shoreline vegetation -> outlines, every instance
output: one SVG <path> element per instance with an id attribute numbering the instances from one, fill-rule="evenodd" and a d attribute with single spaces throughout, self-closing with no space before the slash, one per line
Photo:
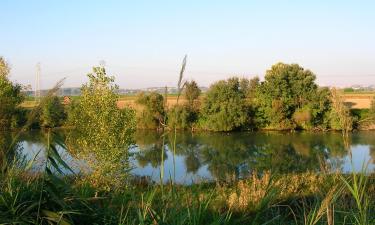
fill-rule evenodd
<path id="1" fill-rule="evenodd" d="M 54 94 L 61 86 L 62 80 L 44 97 L 38 100 L 39 104 L 28 112 L 19 106 L 24 99 L 20 85 L 8 81 L 9 67 L 1 57 L 0 64 L 0 129 L 21 128 L 14 138 L 0 139 L 0 224 L 201 224 L 348 224 L 369 225 L 375 223 L 375 178 L 373 173 L 369 173 L 364 162 L 361 172 L 348 174 L 330 173 L 322 161 L 320 172 L 275 174 L 270 171 L 252 171 L 252 175 L 245 179 L 230 182 L 200 183 L 185 186 L 174 183 L 176 173 L 164 175 L 164 154 L 167 134 L 172 136 L 171 146 L 174 166 L 175 161 L 177 130 L 182 129 L 200 129 L 223 132 L 269 128 L 281 130 L 318 130 L 335 129 L 343 131 L 342 141 L 347 151 L 351 152 L 348 135 L 357 125 L 372 120 L 372 109 L 365 115 L 353 115 L 336 91 L 318 87 L 315 83 L 315 74 L 295 64 L 290 65 L 279 63 L 266 72 L 265 81 L 260 82 L 258 78 L 251 79 L 235 78 L 219 81 L 212 85 L 201 102 L 196 101 L 201 94 L 195 81 L 183 82 L 186 60 L 185 55 L 177 83 L 177 104 L 169 108 L 166 104 L 166 94 L 144 93 L 137 96 L 137 102 L 143 107 L 139 110 L 117 108 L 117 87 L 113 78 L 107 75 L 104 67 L 94 67 L 93 72 L 88 75 L 89 81 L 82 86 L 82 95 L 78 101 L 73 101 L 65 106 Z M 129 148 L 133 143 L 132 137 L 137 127 L 163 130 L 160 160 L 160 183 L 155 183 L 133 177 L 129 174 Z M 42 127 L 46 129 L 45 149 L 40 151 L 31 160 L 26 160 L 20 153 L 17 140 L 20 133 L 33 127 Z M 78 174 L 61 158 L 58 148 L 66 149 L 72 157 L 86 162 Z M 69 133 L 63 141 L 51 128 L 68 125 L 74 128 L 75 135 Z M 35 161 L 38 154 L 44 156 L 39 173 L 35 169 Z M 179 102 L 180 95 L 184 95 L 187 101 Z M 170 182 L 164 183 L 164 176 L 170 176 Z"/>
<path id="2" fill-rule="evenodd" d="M 217 131 L 222 132 L 260 130 L 306 130 L 319 131 L 340 130 L 345 133 L 354 130 L 370 130 L 375 129 L 375 101 L 373 100 L 369 109 L 357 109 L 351 108 L 351 104 L 344 102 L 343 91 L 332 88 L 319 87 L 315 82 L 316 76 L 310 71 L 301 67 L 297 64 L 289 64 L 277 63 L 267 71 L 263 82 L 257 76 L 251 79 L 236 77 L 218 81 L 211 85 L 206 93 L 202 94 L 197 83 L 193 80 L 189 81 L 181 81 L 180 93 L 176 94 L 172 100 L 168 100 L 168 96 L 155 92 L 143 92 L 132 98 L 131 104 L 118 104 L 120 97 L 116 92 L 119 88 L 114 82 L 114 77 L 107 76 L 105 70 L 100 72 L 111 81 L 113 94 L 111 102 L 102 104 L 114 104 L 122 111 L 135 114 L 136 129 L 153 129 L 157 130 L 170 129 L 198 131 Z M 3 74 L 1 84 L 2 90 L 1 97 L 10 101 L 3 100 L 0 116 L 0 129 L 14 129 L 23 127 L 32 108 L 26 108 L 21 105 L 26 99 L 21 92 L 22 87 L 18 84 L 14 84 Z M 72 127 L 75 108 L 85 99 L 84 92 L 81 96 L 70 99 L 65 99 L 55 96 L 51 96 L 38 114 L 30 128 L 37 128 Z M 99 96 L 96 101 L 109 101 Z M 7 66 L 6 62 L 2 59 L 3 68 Z M 99 67 L 94 69 L 94 75 L 97 71 Z M 82 91 L 86 87 L 82 85 Z M 9 74 L 9 69 L 5 70 Z M 41 100 L 36 100 L 36 104 Z"/>

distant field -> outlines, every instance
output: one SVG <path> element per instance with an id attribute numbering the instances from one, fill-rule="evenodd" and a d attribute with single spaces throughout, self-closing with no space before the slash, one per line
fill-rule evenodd
<path id="1" fill-rule="evenodd" d="M 361 92 L 357 93 L 345 93 L 343 94 L 344 102 L 345 102 L 352 108 L 359 109 L 363 109 L 370 108 L 372 100 L 375 96 L 375 92 Z M 136 97 L 137 96 L 121 96 L 119 99 L 118 104 L 119 108 L 127 107 L 126 106 L 134 108 L 138 108 L 137 104 L 135 103 Z M 177 100 L 177 96 L 173 95 L 169 95 L 167 99 L 167 105 L 170 106 L 176 104 Z M 27 100 L 20 106 L 27 108 L 31 108 L 35 106 L 35 102 L 32 100 Z M 180 103 L 182 103 L 186 100 L 182 97 L 180 97 Z"/>
<path id="2" fill-rule="evenodd" d="M 372 101 L 375 95 L 375 93 L 373 92 L 368 92 L 364 93 L 347 93 L 343 94 L 344 101 L 349 105 L 350 105 L 351 108 L 362 109 L 370 108 L 371 104 Z"/>
<path id="3" fill-rule="evenodd" d="M 138 106 L 137 105 L 135 101 L 136 101 L 136 96 L 122 96 L 117 103 L 117 104 L 119 108 L 123 108 L 127 106 L 130 107 L 137 109 Z M 177 101 L 177 96 L 173 95 L 171 95 L 167 97 L 167 106 L 169 107 L 175 105 Z M 181 103 L 185 102 L 185 99 L 182 97 L 180 97 L 179 102 Z"/>
<path id="4" fill-rule="evenodd" d="M 117 103 L 118 107 L 121 108 L 127 107 L 138 108 L 137 104 L 135 103 L 136 99 L 136 96 L 120 96 L 119 100 Z M 167 98 L 167 104 L 168 106 L 175 105 L 177 101 L 177 96 L 175 95 L 169 95 Z M 27 108 L 32 108 L 36 105 L 34 100 L 25 100 L 21 105 L 22 107 Z M 182 97 L 180 97 L 179 102 L 182 103 L 186 100 Z"/>

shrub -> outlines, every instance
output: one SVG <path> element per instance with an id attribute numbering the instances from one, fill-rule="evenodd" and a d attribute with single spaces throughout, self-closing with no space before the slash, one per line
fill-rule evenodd
<path id="1" fill-rule="evenodd" d="M 137 103 L 143 107 L 140 111 L 138 116 L 137 118 L 138 122 L 138 126 L 141 128 L 150 129 L 160 128 L 162 124 L 166 123 L 165 122 L 164 120 L 165 114 L 165 106 L 164 97 L 160 94 L 156 92 L 146 93 L 142 92 L 137 96 L 136 103 Z"/>
<path id="2" fill-rule="evenodd" d="M 191 109 L 188 105 L 175 105 L 173 106 L 172 106 L 168 113 L 168 125 L 170 128 L 185 129 L 191 128 L 194 122 L 196 121 L 197 117 L 197 113 Z"/>
<path id="3" fill-rule="evenodd" d="M 294 112 L 293 116 L 293 120 L 299 128 L 306 129 L 312 128 L 311 127 L 311 118 L 312 120 L 311 110 L 308 108 L 304 108 L 302 109 L 298 109 Z"/>

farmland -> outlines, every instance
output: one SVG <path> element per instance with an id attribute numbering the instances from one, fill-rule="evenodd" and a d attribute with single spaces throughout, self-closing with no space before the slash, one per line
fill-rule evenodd
<path id="1" fill-rule="evenodd" d="M 372 99 L 374 98 L 375 94 L 375 92 L 359 92 L 357 93 L 343 93 L 342 95 L 344 99 L 344 102 L 349 106 L 354 109 L 366 109 L 370 108 Z M 118 108 L 123 108 L 127 106 L 137 109 L 136 99 L 137 95 L 124 95 L 119 98 L 117 105 L 120 107 Z M 168 106 L 175 105 L 177 100 L 177 96 L 175 95 L 169 95 L 167 99 L 167 102 Z M 35 101 L 30 99 L 24 101 L 21 106 L 27 108 L 31 108 L 35 106 Z M 182 96 L 180 99 L 180 103 L 183 103 L 185 100 Z M 200 97 L 203 98 L 204 96 Z"/>

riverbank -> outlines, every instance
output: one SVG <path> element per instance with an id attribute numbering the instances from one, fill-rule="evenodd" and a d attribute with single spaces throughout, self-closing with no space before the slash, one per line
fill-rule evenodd
<path id="1" fill-rule="evenodd" d="M 43 176 L 31 176 L 15 169 L 2 176 L 0 183 L 0 223 L 45 223 L 49 222 L 63 224 L 217 224 L 344 224 L 354 224 L 357 220 L 361 224 L 373 224 L 375 220 L 375 175 L 354 174 L 346 176 L 335 174 L 328 175 L 312 173 L 289 174 L 281 176 L 274 176 L 267 172 L 253 174 L 250 178 L 232 183 L 206 183 L 183 186 L 170 183 L 165 185 L 137 182 L 127 183 L 123 188 L 106 191 L 82 181 L 82 177 L 71 177 L 63 179 L 49 175 Z"/>

